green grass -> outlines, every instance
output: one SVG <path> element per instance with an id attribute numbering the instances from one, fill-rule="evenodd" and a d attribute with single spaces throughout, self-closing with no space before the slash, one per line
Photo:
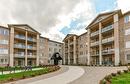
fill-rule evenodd
<path id="1" fill-rule="evenodd" d="M 112 78 L 112 84 L 130 84 L 130 72 L 126 73 L 122 73 L 122 74 Z"/>
<path id="2" fill-rule="evenodd" d="M 12 78 L 15 79 L 20 79 L 24 77 L 30 77 L 35 76 L 41 74 L 48 73 L 49 71 L 49 69 L 47 68 L 43 68 L 43 69 L 32 71 L 27 71 L 18 73 L 14 73 L 10 74 L 0 75 L 0 82 L 7 81 L 11 80 Z"/>

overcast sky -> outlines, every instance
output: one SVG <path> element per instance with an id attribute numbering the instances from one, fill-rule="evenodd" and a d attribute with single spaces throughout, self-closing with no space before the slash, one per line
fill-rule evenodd
<path id="1" fill-rule="evenodd" d="M 73 33 L 78 35 L 83 33 L 86 32 L 85 28 L 97 15 L 98 14 L 102 12 L 111 11 L 117 9 L 122 9 L 123 12 L 130 10 L 130 0 L 0 0 L 0 23 L 1 25 L 10 24 L 28 24 L 32 27 L 38 31 L 43 35 L 41 36 L 47 37 L 53 40 L 58 41 L 62 41 L 65 36 L 69 33 Z"/>

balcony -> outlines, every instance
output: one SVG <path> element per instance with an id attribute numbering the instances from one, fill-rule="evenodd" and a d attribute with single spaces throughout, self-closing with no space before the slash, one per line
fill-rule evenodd
<path id="1" fill-rule="evenodd" d="M 104 55 L 110 54 L 114 54 L 114 49 L 109 49 L 107 50 L 103 50 L 102 53 Z"/>
<path id="2" fill-rule="evenodd" d="M 36 42 L 36 39 L 31 37 L 28 37 L 27 40 L 31 42 Z"/>
<path id="3" fill-rule="evenodd" d="M 103 39 L 102 42 L 103 44 L 106 43 L 114 41 L 114 37 L 108 37 L 110 38 Z"/>
<path id="4" fill-rule="evenodd" d="M 15 38 L 25 40 L 25 36 L 23 35 L 15 35 Z"/>
<path id="5" fill-rule="evenodd" d="M 99 34 L 99 29 L 98 31 L 91 33 L 91 37 L 95 36 Z"/>
<path id="6" fill-rule="evenodd" d="M 29 45 L 28 44 L 27 49 L 36 50 L 36 47 Z"/>
<path id="7" fill-rule="evenodd" d="M 98 41 L 91 43 L 91 46 L 95 46 L 99 45 L 99 41 Z"/>
<path id="8" fill-rule="evenodd" d="M 24 58 L 26 56 L 23 54 L 14 54 L 14 57 L 20 58 Z"/>
<path id="9" fill-rule="evenodd" d="M 23 44 L 14 44 L 14 48 L 20 48 L 25 49 L 27 47 Z"/>
<path id="10" fill-rule="evenodd" d="M 27 55 L 29 59 L 30 58 L 36 58 L 36 55 Z"/>
<path id="11" fill-rule="evenodd" d="M 91 56 L 99 56 L 99 52 L 91 52 Z"/>
<path id="12" fill-rule="evenodd" d="M 110 26 L 104 27 L 101 31 L 103 32 L 101 33 L 106 32 L 110 30 L 114 29 L 113 25 L 108 25 Z"/>

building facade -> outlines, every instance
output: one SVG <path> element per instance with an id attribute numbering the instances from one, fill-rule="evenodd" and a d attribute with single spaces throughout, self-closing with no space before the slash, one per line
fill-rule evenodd
<path id="1" fill-rule="evenodd" d="M 9 64 L 9 29 L 6 27 L 4 27 L 0 26 L 0 66 L 3 66 L 1 65 L 6 66 Z"/>
<path id="2" fill-rule="evenodd" d="M 87 38 L 87 32 L 84 33 L 79 36 L 78 37 L 78 64 L 81 65 L 79 64 L 83 65 L 87 65 L 88 61 L 88 47 L 87 40 L 88 36 Z"/>
<path id="3" fill-rule="evenodd" d="M 28 25 L 24 24 L 19 24 L 15 25 L 11 24 L 9 26 L 8 24 L 10 33 L 9 38 L 10 38 L 9 43 L 9 59 L 10 57 L 9 61 L 9 65 L 12 66 L 20 66 L 35 65 L 39 65 L 39 39 L 40 33 L 35 30 Z"/>
<path id="4" fill-rule="evenodd" d="M 82 35 L 80 36 L 73 35 L 71 34 L 67 35 L 63 41 L 64 43 L 64 56 L 65 64 L 72 64 L 74 63 L 69 62 L 74 60 L 76 64 L 88 63 L 86 64 L 89 65 L 94 65 L 92 66 L 99 65 L 116 65 L 114 66 L 120 65 L 124 65 L 130 63 L 130 25 L 130 12 L 129 12 L 122 14 L 121 10 L 117 10 L 115 11 L 99 14 L 86 28 L 87 32 L 84 39 L 80 41 L 81 37 L 82 39 Z M 77 42 L 78 48 L 74 49 L 69 46 L 73 44 L 74 43 L 76 43 Z M 87 60 L 85 61 L 87 62 L 83 62 L 82 55 L 83 55 L 86 50 L 86 55 L 84 55 L 84 61 Z M 78 38 L 78 43 L 77 41 L 73 42 L 74 39 L 74 36 Z M 76 53 L 79 53 L 76 55 L 72 54 L 71 55 L 70 50 Z M 86 46 L 84 49 L 83 46 L 86 45 Z M 72 41 L 71 40 L 72 39 L 73 39 Z M 72 42 L 72 44 L 70 43 Z"/>
<path id="5" fill-rule="evenodd" d="M 40 37 L 40 64 L 43 65 L 53 65 L 54 64 L 54 60 L 51 59 L 53 55 L 53 54 L 58 53 L 59 53 L 62 58 L 63 55 L 63 50 L 62 52 L 63 48 L 63 43 L 57 42 L 52 40 L 48 40 L 50 39 L 44 37 Z M 62 60 L 58 62 L 60 63 L 58 64 L 62 64 Z"/>

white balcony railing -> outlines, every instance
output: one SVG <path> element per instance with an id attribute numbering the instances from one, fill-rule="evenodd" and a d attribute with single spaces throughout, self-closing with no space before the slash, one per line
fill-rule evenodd
<path id="1" fill-rule="evenodd" d="M 113 54 L 114 53 L 114 49 L 109 49 L 108 50 L 104 50 L 103 49 L 102 54 Z"/>
<path id="2" fill-rule="evenodd" d="M 102 29 L 102 33 L 110 30 L 114 28 L 113 25 L 108 25 L 110 26 L 105 27 Z"/>
<path id="3" fill-rule="evenodd" d="M 103 39 L 102 42 L 103 43 L 111 42 L 114 41 L 114 37 L 108 37 L 110 38 Z"/>
<path id="4" fill-rule="evenodd" d="M 17 48 L 21 48 L 25 49 L 27 47 L 23 44 L 14 44 L 14 47 Z"/>
<path id="5" fill-rule="evenodd" d="M 25 40 L 25 36 L 23 35 L 15 35 L 15 38 L 21 39 Z"/>
<path id="6" fill-rule="evenodd" d="M 98 41 L 91 43 L 91 46 L 94 46 L 99 45 L 99 41 Z"/>
<path id="7" fill-rule="evenodd" d="M 91 33 L 91 37 L 99 34 L 99 29 L 98 31 Z"/>

